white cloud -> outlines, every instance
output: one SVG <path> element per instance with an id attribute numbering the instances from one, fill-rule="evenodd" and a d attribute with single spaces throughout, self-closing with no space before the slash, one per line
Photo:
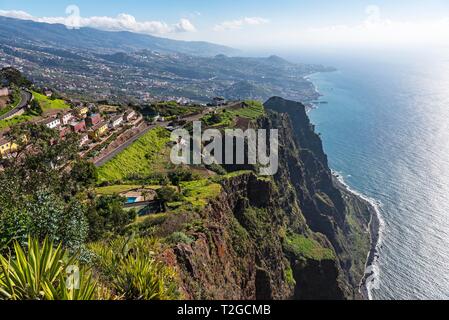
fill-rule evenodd
<path id="1" fill-rule="evenodd" d="M 94 16 L 85 18 L 80 16 L 78 7 L 74 6 L 69 6 L 65 12 L 69 15 L 65 17 L 35 17 L 24 11 L 10 11 L 0 10 L 0 16 L 3 16 L 20 19 L 53 24 L 64 24 L 70 28 L 89 27 L 103 30 L 114 31 L 128 31 L 147 34 L 166 34 L 188 32 L 192 32 L 196 31 L 195 26 L 187 19 L 181 19 L 177 24 L 170 24 L 160 21 L 137 21 L 134 16 L 123 13 L 115 17 L 101 16 Z"/>
<path id="2" fill-rule="evenodd" d="M 214 26 L 214 31 L 236 30 L 241 29 L 245 26 L 254 26 L 261 25 L 269 23 L 269 20 L 264 18 L 258 17 L 246 17 L 238 20 L 226 21 Z"/>
<path id="3" fill-rule="evenodd" d="M 304 30 L 292 32 L 291 36 L 302 43 L 313 44 L 376 44 L 397 45 L 430 44 L 449 44 L 449 17 L 434 20 L 412 21 L 395 21 L 388 19 L 382 17 L 381 9 L 377 6 L 368 6 L 365 11 L 367 15 L 366 19 L 355 25 L 337 25 L 311 28 Z"/>

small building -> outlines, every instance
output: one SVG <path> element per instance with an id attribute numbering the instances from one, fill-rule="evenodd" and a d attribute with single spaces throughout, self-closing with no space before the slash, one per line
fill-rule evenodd
<path id="1" fill-rule="evenodd" d="M 60 114 L 60 118 L 62 125 L 66 125 L 70 123 L 73 118 L 73 114 L 70 112 L 66 112 L 68 113 L 64 113 Z"/>
<path id="2" fill-rule="evenodd" d="M 44 93 L 45 96 L 51 98 L 53 96 L 53 92 L 50 90 L 45 90 Z"/>
<path id="3" fill-rule="evenodd" d="M 92 127 L 96 125 L 102 121 L 102 118 L 100 114 L 92 114 L 86 118 L 86 125 L 90 127 Z"/>
<path id="4" fill-rule="evenodd" d="M 222 106 L 226 104 L 226 100 L 222 97 L 214 97 L 212 101 L 212 105 L 217 106 Z"/>
<path id="5" fill-rule="evenodd" d="M 79 117 L 86 117 L 89 111 L 89 108 L 83 105 L 79 106 L 74 109 L 75 114 Z"/>
<path id="6" fill-rule="evenodd" d="M 126 123 L 127 122 L 136 117 L 136 112 L 133 110 L 129 110 L 127 111 L 126 111 L 123 117 L 123 119 Z"/>
<path id="7" fill-rule="evenodd" d="M 0 88 L 0 97 L 2 97 L 9 96 L 10 92 L 11 91 L 7 88 Z"/>
<path id="8" fill-rule="evenodd" d="M 43 122 L 44 125 L 49 128 L 52 129 L 59 127 L 61 124 L 61 120 L 58 118 L 49 118 Z"/>
<path id="9" fill-rule="evenodd" d="M 84 120 L 77 122 L 72 122 L 70 125 L 71 130 L 76 133 L 78 133 L 86 131 L 86 124 Z"/>
<path id="10" fill-rule="evenodd" d="M 17 150 L 18 149 L 18 145 L 15 143 L 10 141 L 4 137 L 2 136 L 0 136 L 0 155 L 3 156 L 13 152 Z"/>
<path id="11" fill-rule="evenodd" d="M 83 134 L 80 138 L 80 146 L 82 146 L 88 143 L 89 141 L 89 136 L 87 134 Z"/>
<path id="12" fill-rule="evenodd" d="M 110 122 L 109 126 L 111 127 L 109 128 L 116 128 L 120 126 L 123 122 L 123 117 L 122 115 L 118 115 L 114 117 L 113 117 Z"/>
<path id="13" fill-rule="evenodd" d="M 89 138 L 93 139 L 97 139 L 99 138 L 107 132 L 108 128 L 108 123 L 105 121 L 102 122 L 91 128 L 91 129 L 89 132 Z"/>

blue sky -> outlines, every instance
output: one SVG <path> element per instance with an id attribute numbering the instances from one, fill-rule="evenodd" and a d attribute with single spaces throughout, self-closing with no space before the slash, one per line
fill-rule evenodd
<path id="1" fill-rule="evenodd" d="M 207 0 L 164 0 L 158 1 L 120 0 L 75 0 L 71 1 L 61 0 L 55 1 L 37 0 L 0 0 L 0 14 L 31 19 L 41 19 L 45 22 L 60 22 L 67 17 L 65 12 L 68 5 L 76 5 L 80 10 L 82 26 L 90 26 L 109 30 L 126 29 L 137 32 L 156 34 L 161 36 L 186 40 L 206 40 L 239 47 L 252 46 L 258 47 L 300 45 L 321 45 L 336 42 L 382 44 L 388 44 L 424 41 L 435 43 L 449 41 L 449 37 L 443 29 L 449 25 L 449 0 L 380 0 L 376 1 L 354 0 L 270 0 L 251 0 L 229 1 Z M 105 19 L 88 19 L 92 17 L 102 17 Z"/>

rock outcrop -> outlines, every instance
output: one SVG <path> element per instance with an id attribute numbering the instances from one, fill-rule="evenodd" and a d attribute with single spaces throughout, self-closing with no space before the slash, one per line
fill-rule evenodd
<path id="1" fill-rule="evenodd" d="M 359 285 L 364 273 L 366 257 L 370 249 L 369 221 L 373 212 L 368 203 L 352 194 L 335 181 L 329 168 L 320 138 L 314 131 L 302 104 L 273 97 L 264 105 L 268 111 L 266 116 L 258 120 L 255 126 L 266 129 L 279 129 L 280 143 L 279 155 L 280 169 L 274 177 L 262 178 L 249 171 L 236 172 L 218 179 L 223 188 L 221 194 L 193 217 L 201 227 L 195 229 L 193 242 L 179 244 L 168 253 L 174 266 L 179 270 L 182 292 L 188 299 L 360 299 Z"/>

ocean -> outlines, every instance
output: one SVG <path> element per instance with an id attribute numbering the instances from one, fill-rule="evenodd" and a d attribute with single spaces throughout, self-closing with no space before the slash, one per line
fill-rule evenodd
<path id="1" fill-rule="evenodd" d="M 336 67 L 339 71 L 311 75 L 310 79 L 322 95 L 316 109 L 310 112 L 310 116 L 322 138 L 331 168 L 340 174 L 348 186 L 373 200 L 378 205 L 383 223 L 376 272 L 379 288 L 370 290 L 371 299 L 449 299 L 449 60 L 445 54 L 414 53 L 404 51 L 391 54 L 370 54 L 310 55 L 308 61 L 304 56 L 296 57 L 298 62 L 315 62 Z"/>

